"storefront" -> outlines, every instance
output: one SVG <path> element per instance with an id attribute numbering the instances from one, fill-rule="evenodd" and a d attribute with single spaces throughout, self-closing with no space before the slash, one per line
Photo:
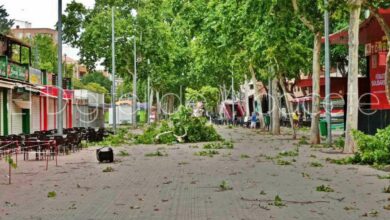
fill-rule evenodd
<path id="1" fill-rule="evenodd" d="M 359 130 L 369 134 L 373 134 L 376 133 L 377 129 L 387 127 L 390 123 L 390 103 L 386 96 L 385 88 L 386 84 L 385 83 L 386 57 L 389 49 L 388 47 L 387 40 L 383 31 L 376 18 L 372 14 L 370 17 L 360 24 L 359 33 L 359 44 L 365 46 L 365 54 L 368 62 L 367 75 L 368 75 L 366 85 L 370 88 L 366 94 L 360 95 L 359 122 Z M 341 31 L 330 36 L 330 42 L 333 44 L 348 44 L 348 31 Z M 390 25 L 390 9 L 379 9 L 379 13 L 384 17 L 386 23 Z M 362 88 L 359 82 L 359 94 Z"/>
<path id="2" fill-rule="evenodd" d="M 64 128 L 71 128 L 73 125 L 72 119 L 72 115 L 73 91 L 71 90 L 63 90 L 63 108 L 58 110 L 57 100 L 58 92 L 59 88 L 52 86 L 48 85 L 41 88 L 40 103 L 42 109 L 41 114 L 41 130 L 49 130 L 57 128 L 57 115 L 61 110 L 63 117 L 63 124 Z"/>

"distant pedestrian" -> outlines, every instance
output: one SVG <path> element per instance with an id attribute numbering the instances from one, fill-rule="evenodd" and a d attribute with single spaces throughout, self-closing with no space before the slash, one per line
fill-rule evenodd
<path id="1" fill-rule="evenodd" d="M 299 116 L 297 111 L 295 111 L 292 116 L 293 120 L 293 125 L 296 129 L 299 125 Z"/>
<path id="2" fill-rule="evenodd" d="M 256 129 L 254 128 L 256 128 L 257 120 L 257 116 L 255 112 L 253 112 L 251 118 L 251 123 L 250 128 Z"/>

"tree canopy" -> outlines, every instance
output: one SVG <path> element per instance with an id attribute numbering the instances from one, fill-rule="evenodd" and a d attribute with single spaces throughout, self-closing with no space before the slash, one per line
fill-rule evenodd
<path id="1" fill-rule="evenodd" d="M 7 34 L 14 23 L 14 21 L 13 20 L 8 18 L 9 15 L 4 7 L 4 5 L 0 5 L 0 34 L 5 35 L 3 34 Z"/>

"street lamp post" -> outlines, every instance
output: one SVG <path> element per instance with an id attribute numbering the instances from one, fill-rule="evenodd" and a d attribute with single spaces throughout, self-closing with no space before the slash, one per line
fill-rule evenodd
<path id="1" fill-rule="evenodd" d="M 150 67 L 150 61 L 148 58 L 149 75 L 148 73 L 147 84 L 147 123 L 150 124 L 150 118 L 151 109 L 150 90 L 150 72 L 151 74 Z"/>
<path id="2" fill-rule="evenodd" d="M 115 100 L 116 96 L 115 73 L 116 69 L 115 71 L 115 28 L 114 11 L 114 7 L 112 7 L 112 88 L 111 95 L 112 97 L 111 104 L 113 116 L 113 129 L 115 134 L 116 132 L 116 122 L 117 124 L 116 117 L 116 104 Z"/>
<path id="3" fill-rule="evenodd" d="M 327 8 L 325 11 L 324 19 L 325 27 L 324 33 L 325 31 L 325 83 L 326 87 L 325 89 L 326 107 L 326 111 L 327 131 L 328 131 L 327 144 L 330 146 L 332 143 L 331 121 L 331 113 L 330 92 L 330 88 L 331 84 L 330 77 L 330 63 L 329 34 L 329 13 Z M 328 7 L 328 0 L 324 0 L 325 6 L 326 7 Z"/>
<path id="4" fill-rule="evenodd" d="M 137 126 L 137 105 L 137 61 L 136 42 L 136 38 L 134 35 L 133 41 L 134 59 L 134 66 L 133 83 L 133 87 L 132 106 L 132 116 L 133 128 L 136 128 Z"/>
<path id="5" fill-rule="evenodd" d="M 58 40 L 57 44 L 58 46 L 58 75 L 57 84 L 58 92 L 58 96 L 57 103 L 58 101 L 57 107 L 58 105 L 57 114 L 57 133 L 60 135 L 64 134 L 63 133 L 63 119 L 62 110 L 63 102 L 62 104 L 63 99 L 62 82 L 62 0 L 58 0 L 58 23 L 57 27 L 58 35 L 57 41 Z"/>
<path id="6" fill-rule="evenodd" d="M 137 85 L 137 58 L 136 43 L 136 39 L 135 34 L 133 40 L 134 65 L 133 84 L 132 106 L 132 118 L 133 128 L 136 128 L 137 126 Z M 137 11 L 134 9 L 132 9 L 131 12 L 132 17 L 135 19 L 137 15 Z"/>

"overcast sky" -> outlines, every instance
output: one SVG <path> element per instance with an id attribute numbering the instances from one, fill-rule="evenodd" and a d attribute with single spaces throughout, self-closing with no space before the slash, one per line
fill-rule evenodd
<path id="1" fill-rule="evenodd" d="M 11 19 L 27 21 L 32 23 L 32 27 L 37 28 L 54 28 L 54 26 L 57 21 L 58 16 L 57 13 L 58 7 L 57 9 L 58 0 L 0 0 L 0 5 L 4 5 L 6 9 L 9 14 Z M 78 59 L 77 50 L 64 45 L 64 53 L 73 58 Z M 82 3 L 89 8 L 93 7 L 95 0 L 75 0 Z M 67 3 L 71 2 L 71 0 L 63 0 L 63 9 L 64 11 Z"/>

